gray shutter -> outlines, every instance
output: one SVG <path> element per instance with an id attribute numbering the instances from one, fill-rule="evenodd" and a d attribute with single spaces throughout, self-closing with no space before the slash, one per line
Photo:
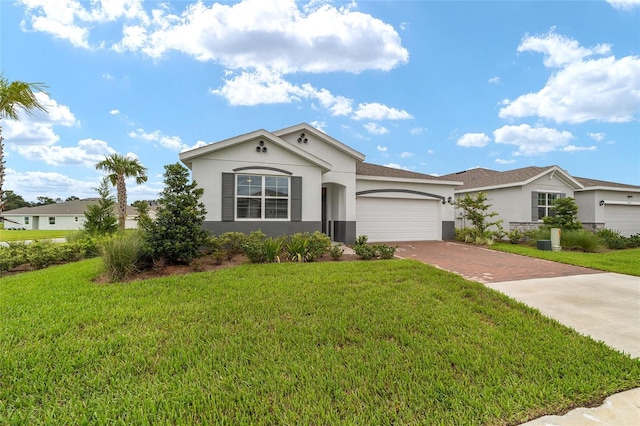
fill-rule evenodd
<path id="1" fill-rule="evenodd" d="M 235 174 L 231 173 L 222 173 L 222 203 L 221 213 L 222 221 L 234 221 L 235 179 Z"/>
<path id="2" fill-rule="evenodd" d="M 533 221 L 537 221 L 539 220 L 538 213 L 538 192 L 534 191 L 532 191 L 531 196 L 531 206 L 532 216 L 531 220 Z"/>
<path id="3" fill-rule="evenodd" d="M 292 176 L 291 179 L 291 221 L 295 221 L 297 222 L 302 221 L 302 177 L 298 176 Z"/>

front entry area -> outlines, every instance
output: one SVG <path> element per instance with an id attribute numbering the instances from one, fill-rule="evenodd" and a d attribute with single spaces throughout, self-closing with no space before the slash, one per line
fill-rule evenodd
<path id="1" fill-rule="evenodd" d="M 404 241 L 424 241 L 439 240 L 439 200 L 421 199 L 380 198 L 376 197 L 359 197 L 356 201 L 356 235 L 367 235 L 369 242 Z"/>

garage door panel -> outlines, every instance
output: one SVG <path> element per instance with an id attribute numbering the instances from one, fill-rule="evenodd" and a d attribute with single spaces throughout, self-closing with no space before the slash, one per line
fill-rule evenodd
<path id="1" fill-rule="evenodd" d="M 361 235 L 367 235 L 370 242 L 433 240 L 438 240 L 438 202 L 434 200 L 385 198 L 363 198 L 357 198 L 356 227 L 356 234 Z"/>
<path id="2" fill-rule="evenodd" d="M 638 234 L 640 234 L 640 206 L 632 205 L 605 205 L 605 226 L 606 228 L 619 231 L 622 235 L 627 236 Z"/>

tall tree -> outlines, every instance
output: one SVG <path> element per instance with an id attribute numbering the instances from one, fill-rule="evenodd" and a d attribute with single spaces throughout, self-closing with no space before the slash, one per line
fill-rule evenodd
<path id="1" fill-rule="evenodd" d="M 155 219 L 138 223 L 146 233 L 146 240 L 153 259 L 163 259 L 170 264 L 181 263 L 188 263 L 199 255 L 199 249 L 203 246 L 208 234 L 202 227 L 206 213 L 204 205 L 200 200 L 204 192 L 195 181 L 189 183 L 189 171 L 179 163 L 165 165 L 164 181 L 165 187 L 160 196 Z"/>
<path id="2" fill-rule="evenodd" d="M 114 214 L 115 201 L 113 196 L 111 195 L 109 183 L 106 176 L 104 177 L 99 187 L 95 188 L 101 198 L 95 203 L 89 204 L 84 212 L 85 220 L 83 227 L 85 231 L 92 235 L 100 235 L 111 234 L 117 231 L 118 226 L 117 219 Z"/>
<path id="3" fill-rule="evenodd" d="M 119 221 L 119 226 L 120 230 L 125 230 L 126 211 L 127 205 L 126 178 L 135 178 L 136 184 L 141 184 L 147 181 L 146 168 L 140 163 L 138 159 L 134 159 L 115 153 L 108 156 L 102 161 L 96 164 L 96 169 L 108 172 L 107 178 L 116 189 L 117 194 Z"/>
<path id="4" fill-rule="evenodd" d="M 19 120 L 19 115 L 18 113 L 21 109 L 29 114 L 33 114 L 33 110 L 40 110 L 46 112 L 46 108 L 36 98 L 34 91 L 43 91 L 45 86 L 41 83 L 28 83 L 20 81 L 8 82 L 10 81 L 0 74 L 0 120 L 4 118 L 15 120 Z M 5 174 L 4 148 L 1 124 L 0 127 L 0 220 L 3 209 L 2 197 Z"/>
<path id="5" fill-rule="evenodd" d="M 10 210 L 23 207 L 30 207 L 33 205 L 24 199 L 21 195 L 15 194 L 13 190 L 8 190 L 3 193 L 2 197 L 2 201 L 4 205 L 5 210 Z"/>

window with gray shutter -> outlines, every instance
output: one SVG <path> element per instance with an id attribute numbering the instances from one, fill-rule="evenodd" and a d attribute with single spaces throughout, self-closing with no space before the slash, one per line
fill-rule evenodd
<path id="1" fill-rule="evenodd" d="M 302 221 L 302 177 L 298 176 L 292 176 L 291 179 L 291 221 Z"/>
<path id="2" fill-rule="evenodd" d="M 234 221 L 234 217 L 235 183 L 235 173 L 222 173 L 222 208 L 221 215 L 222 221 Z"/>

